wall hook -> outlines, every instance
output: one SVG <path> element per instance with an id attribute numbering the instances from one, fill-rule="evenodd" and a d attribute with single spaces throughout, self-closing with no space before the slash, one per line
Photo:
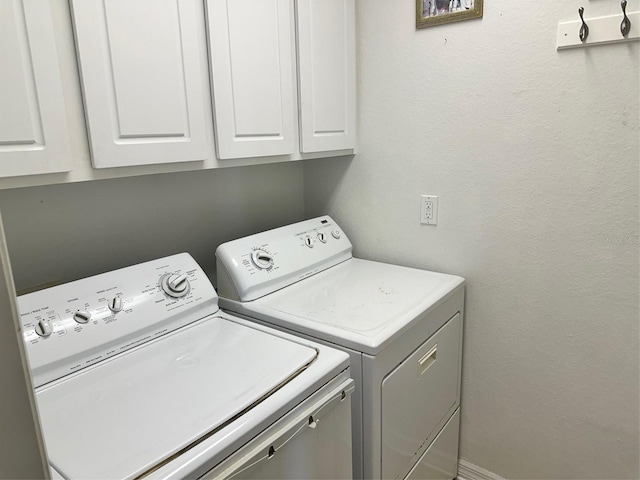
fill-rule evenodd
<path id="1" fill-rule="evenodd" d="M 581 7 L 578 10 L 582 24 L 579 33 L 579 37 L 582 42 L 584 42 L 587 40 L 589 33 L 589 28 L 585 21 L 583 17 L 584 9 L 585 8 Z"/>
<path id="2" fill-rule="evenodd" d="M 623 36 L 623 37 L 627 37 L 631 27 L 631 23 L 629 19 L 626 14 L 626 12 L 627 0 L 622 0 L 621 5 L 623 13 L 623 19 L 620 26 L 620 30 Z"/>

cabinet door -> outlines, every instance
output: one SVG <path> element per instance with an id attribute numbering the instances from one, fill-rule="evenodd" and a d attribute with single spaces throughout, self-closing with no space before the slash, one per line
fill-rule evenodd
<path id="1" fill-rule="evenodd" d="M 224 159 L 289 154 L 294 153 L 295 115 L 294 99 L 293 44 L 291 5 L 290 0 L 206 0 L 211 80 L 213 92 L 217 150 L 219 158 Z"/>
<path id="2" fill-rule="evenodd" d="M 301 152 L 313 152 L 355 148 L 356 104 L 355 77 L 355 0 L 297 0 L 298 63 Z"/>
<path id="3" fill-rule="evenodd" d="M 0 5 L 0 177 L 69 171 L 70 151 L 62 89 L 49 0 L 1 0 Z"/>
<path id="4" fill-rule="evenodd" d="M 198 24 L 198 0 L 72 0 L 72 11 L 93 163 L 98 168 L 204 160 L 208 152 L 204 107 L 207 98 L 203 88 L 203 76 L 206 80 L 206 66 L 202 65 L 200 54 L 203 42 L 198 33 L 203 31 Z"/>

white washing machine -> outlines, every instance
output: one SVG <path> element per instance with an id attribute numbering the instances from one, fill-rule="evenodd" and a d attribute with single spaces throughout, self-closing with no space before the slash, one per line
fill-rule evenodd
<path id="1" fill-rule="evenodd" d="M 351 355 L 352 376 L 356 381 L 356 391 L 352 399 L 355 478 L 412 478 L 453 479 L 457 473 L 462 331 L 464 311 L 464 279 L 460 277 L 352 258 L 352 245 L 340 228 L 328 215 L 228 242 L 216 250 L 218 287 L 221 308 L 264 325 L 270 325 L 309 339 L 339 348 Z"/>
<path id="2" fill-rule="evenodd" d="M 179 254 L 18 297 L 23 333 L 35 388 L 35 396 L 53 478 L 85 479 L 178 478 L 345 478 L 351 476 L 350 394 L 354 387 L 349 372 L 349 357 L 343 352 L 254 324 L 219 311 L 216 292 L 204 272 L 188 254 Z"/>

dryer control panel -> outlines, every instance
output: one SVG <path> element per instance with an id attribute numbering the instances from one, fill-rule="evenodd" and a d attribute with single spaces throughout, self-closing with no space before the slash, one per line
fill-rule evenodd
<path id="1" fill-rule="evenodd" d="M 36 387 L 89 366 L 173 331 L 217 311 L 217 295 L 207 276 L 189 254 L 183 253 L 60 285 L 18 297 L 23 337 Z"/>
<path id="2" fill-rule="evenodd" d="M 267 231 L 222 244 L 216 249 L 218 290 L 220 296 L 241 301 L 250 301 L 282 288 L 351 258 L 352 254 L 352 245 L 340 228 L 330 217 L 324 216 Z"/>

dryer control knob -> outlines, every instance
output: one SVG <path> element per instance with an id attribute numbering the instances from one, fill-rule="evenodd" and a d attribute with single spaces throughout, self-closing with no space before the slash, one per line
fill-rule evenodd
<path id="1" fill-rule="evenodd" d="M 87 311 L 83 311 L 79 310 L 73 314 L 73 318 L 77 323 L 84 324 L 88 323 L 91 317 L 91 313 Z"/>
<path id="2" fill-rule="evenodd" d="M 331 232 L 332 236 L 336 239 L 339 239 L 341 237 L 341 233 L 340 230 L 336 229 Z"/>
<path id="3" fill-rule="evenodd" d="M 186 274 L 168 274 L 163 277 L 161 281 L 161 286 L 164 292 L 170 296 L 175 298 L 179 298 L 185 296 L 190 290 L 190 284 Z"/>
<path id="4" fill-rule="evenodd" d="M 312 248 L 313 248 L 314 244 L 314 239 L 309 236 L 306 236 L 304 240 L 305 243 L 307 247 Z"/>
<path id="5" fill-rule="evenodd" d="M 317 235 L 318 240 L 323 243 L 326 243 L 327 239 L 325 233 L 321 232 L 320 231 Z"/>
<path id="6" fill-rule="evenodd" d="M 35 328 L 36 333 L 40 336 L 43 337 L 47 337 L 51 335 L 53 331 L 53 326 L 50 320 L 46 319 L 41 319 L 38 323 Z"/>
<path id="7" fill-rule="evenodd" d="M 269 253 L 263 250 L 256 250 L 251 254 L 251 259 L 254 265 L 258 268 L 262 270 L 266 270 L 272 267 L 274 263 L 273 256 Z"/>
<path id="8" fill-rule="evenodd" d="M 108 308 L 114 313 L 120 312 L 123 308 L 123 304 L 121 295 L 116 295 L 109 303 Z"/>

